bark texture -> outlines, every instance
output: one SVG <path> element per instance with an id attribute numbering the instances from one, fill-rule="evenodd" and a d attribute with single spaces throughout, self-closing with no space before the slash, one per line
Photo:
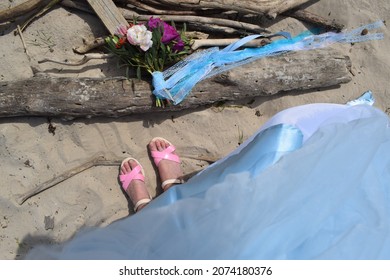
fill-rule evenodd
<path id="1" fill-rule="evenodd" d="M 127 80 L 122 78 L 108 79 L 85 79 L 57 78 L 40 75 L 28 80 L 0 83 L 0 117 L 23 116 L 54 116 L 69 119 L 81 117 L 91 117 L 100 116 L 113 117 L 162 111 L 175 111 L 207 105 L 226 100 L 237 100 L 252 97 L 272 95 L 293 90 L 306 90 L 333 86 L 350 81 L 349 71 L 350 65 L 350 59 L 331 48 L 283 54 L 278 56 L 261 59 L 223 73 L 200 82 L 183 102 L 176 106 L 172 105 L 164 108 L 155 108 L 150 81 L 134 79 Z"/>

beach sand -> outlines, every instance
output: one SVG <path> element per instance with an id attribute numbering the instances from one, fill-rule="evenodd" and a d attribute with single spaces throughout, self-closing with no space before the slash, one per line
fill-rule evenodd
<path id="1" fill-rule="evenodd" d="M 241 140 L 248 138 L 272 115 L 286 108 L 309 103 L 345 103 L 360 96 L 364 91 L 371 90 L 376 98 L 376 106 L 390 115 L 390 35 L 386 26 L 380 30 L 385 34 L 385 40 L 333 46 L 350 57 L 352 62 L 352 81 L 339 87 L 325 90 L 256 98 L 255 102 L 249 105 L 245 103 L 230 103 L 223 108 L 205 108 L 189 111 L 128 116 L 116 119 L 106 118 L 80 119 L 69 121 L 53 118 L 50 123 L 55 127 L 54 133 L 49 132 L 49 120 L 43 117 L 0 118 L 0 259 L 21 259 L 35 244 L 64 242 L 84 227 L 96 226 L 101 227 L 132 214 L 132 206 L 121 190 L 118 180 L 118 166 L 98 166 L 90 168 L 30 198 L 20 205 L 17 197 L 38 185 L 84 163 L 97 153 L 110 153 L 119 160 L 130 155 L 139 159 L 145 170 L 150 193 L 154 196 L 160 193 L 155 171 L 145 148 L 152 137 L 162 136 L 174 143 L 182 156 L 184 172 L 188 173 L 205 168 L 209 163 L 191 157 L 201 156 L 213 159 L 223 157 L 236 148 Z M 82 44 L 82 40 L 108 34 L 98 17 L 86 13 L 71 11 L 58 6 L 31 24 L 23 34 L 27 45 L 29 56 L 25 53 L 20 37 L 13 34 L 15 25 L 0 25 L 0 81 L 9 81 L 29 78 L 33 76 L 31 65 L 54 76 L 81 77 L 106 77 L 124 75 L 111 60 L 96 60 L 79 67 L 61 67 L 52 63 L 38 64 L 39 60 L 46 58 L 58 60 L 79 60 L 82 56 L 75 54 L 71 49 Z M 329 19 L 335 19 L 349 30 L 379 20 L 390 22 L 390 2 L 386 0 L 323 0 L 309 6 L 308 10 Z M 306 24 L 291 18 L 284 18 L 269 28 L 273 31 L 287 30 L 295 35 L 307 29 Z M 1 1 L 0 10 L 20 3 L 25 1 Z"/>

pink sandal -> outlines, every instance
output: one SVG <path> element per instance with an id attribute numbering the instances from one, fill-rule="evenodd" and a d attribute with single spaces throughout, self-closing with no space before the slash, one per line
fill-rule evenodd
<path id="1" fill-rule="evenodd" d="M 124 174 L 120 174 L 119 177 L 123 189 L 127 194 L 127 190 L 133 180 L 139 180 L 143 182 L 145 182 L 145 177 L 143 168 L 139 162 L 135 159 L 131 157 L 127 157 L 129 158 L 124 159 L 121 164 L 121 167 L 123 167 L 124 163 L 130 160 L 134 160 L 137 164 L 137 166 L 128 173 Z M 140 201 L 134 202 L 134 212 L 137 212 L 137 210 L 141 205 L 149 203 L 151 200 L 150 194 L 148 198 L 138 200 Z"/>
<path id="2" fill-rule="evenodd" d="M 150 142 L 150 143 L 157 140 L 161 140 L 166 142 L 170 145 L 167 148 L 162 151 L 150 151 L 153 159 L 156 166 L 160 163 L 160 161 L 164 159 L 176 162 L 176 163 L 180 163 L 181 161 L 178 155 L 172 153 L 176 150 L 176 149 L 174 145 L 172 143 L 165 139 L 161 137 L 154 137 Z M 180 184 L 184 183 L 184 180 L 177 178 L 173 178 L 175 179 L 168 179 L 162 182 L 161 186 L 164 191 L 165 191 L 165 186 L 169 184 Z"/>

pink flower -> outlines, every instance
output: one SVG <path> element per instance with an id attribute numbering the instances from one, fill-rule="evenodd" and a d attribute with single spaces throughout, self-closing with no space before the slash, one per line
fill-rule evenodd
<path id="1" fill-rule="evenodd" d="M 140 47 L 143 51 L 147 51 L 153 44 L 152 37 L 152 32 L 148 31 L 145 25 L 134 25 L 127 30 L 127 38 L 130 44 L 137 46 L 141 46 Z"/>
<path id="2" fill-rule="evenodd" d="M 127 31 L 128 29 L 125 25 L 121 24 L 116 28 L 115 33 L 117 35 L 125 36 L 127 35 Z"/>

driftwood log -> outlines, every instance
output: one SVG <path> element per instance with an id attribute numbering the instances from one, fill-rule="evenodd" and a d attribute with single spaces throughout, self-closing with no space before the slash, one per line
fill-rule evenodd
<path id="1" fill-rule="evenodd" d="M 205 0 L 199 1 L 187 0 L 183 0 L 179 2 L 175 0 L 159 0 L 161 1 L 149 0 L 138 1 L 130 0 L 129 1 L 123 0 L 118 0 L 114 2 L 137 5 L 137 1 L 142 9 L 149 5 L 150 5 L 152 10 L 153 6 L 165 7 L 164 10 L 170 9 L 173 10 L 182 8 L 187 10 L 189 9 L 200 10 L 209 8 L 210 9 L 234 10 L 239 12 L 250 13 L 258 13 L 267 15 L 274 18 L 278 14 L 299 6 L 310 1 L 311 0 L 291 0 L 287 1 L 283 0 L 244 0 L 240 1 L 224 0 Z M 19 16 L 31 11 L 38 7 L 49 3 L 51 0 L 26 0 L 24 3 L 9 9 L 0 12 L 0 22 L 4 22 L 8 20 L 12 20 Z"/>
<path id="2" fill-rule="evenodd" d="M 156 108 L 151 93 L 152 89 L 149 82 L 136 79 L 81 79 L 57 78 L 39 75 L 27 80 L 0 83 L 0 117 L 23 116 L 54 116 L 69 119 L 81 117 L 93 117 L 97 116 L 118 117 L 138 113 L 146 113 L 162 111 L 175 111 L 212 104 L 216 102 L 271 95 L 292 90 L 306 90 L 333 86 L 350 81 L 349 71 L 350 65 L 349 58 L 330 48 L 290 53 L 283 55 L 261 59 L 215 76 L 200 82 L 180 105 Z"/>
<path id="3" fill-rule="evenodd" d="M 160 0 L 162 1 L 148 0 L 139 1 L 133 0 L 117 0 L 116 2 L 123 4 L 128 4 L 133 5 L 145 10 L 145 6 L 149 12 L 156 12 L 155 6 L 159 7 L 165 12 L 171 10 L 178 10 L 183 9 L 188 11 L 194 10 L 215 9 L 219 9 L 227 11 L 235 11 L 245 13 L 263 14 L 273 18 L 275 18 L 277 15 L 311 1 L 312 0 L 291 0 L 287 1 L 283 0 L 244 0 L 240 1 L 224 0 L 205 0 L 199 1 L 187 0 L 183 0 L 178 3 L 176 0 Z M 0 22 L 4 22 L 12 20 L 29 12 L 39 7 L 50 3 L 50 0 L 26 0 L 25 2 L 12 8 L 0 11 Z M 91 3 L 95 2 L 95 0 L 87 0 Z"/>
<path id="4" fill-rule="evenodd" d="M 16 18 L 20 16 L 22 16 L 31 11 L 41 6 L 43 6 L 49 2 L 49 0 L 29 0 L 12 8 L 0 11 L 0 22 L 5 22 L 10 20 L 14 20 Z"/>
<path id="5" fill-rule="evenodd" d="M 239 1 L 227 0 L 202 0 L 198 1 L 190 0 L 182 0 L 179 2 L 176 0 L 146 0 L 140 1 L 128 0 L 130 1 L 122 0 L 116 2 L 118 2 L 136 5 L 136 2 L 142 2 L 144 7 L 146 4 L 151 6 L 170 7 L 176 7 L 178 9 L 206 9 L 204 8 L 213 9 L 232 10 L 244 13 L 248 13 L 263 14 L 268 16 L 274 18 L 279 14 L 308 2 L 312 0 L 291 0 L 287 1 L 283 0 L 243 0 Z"/>

